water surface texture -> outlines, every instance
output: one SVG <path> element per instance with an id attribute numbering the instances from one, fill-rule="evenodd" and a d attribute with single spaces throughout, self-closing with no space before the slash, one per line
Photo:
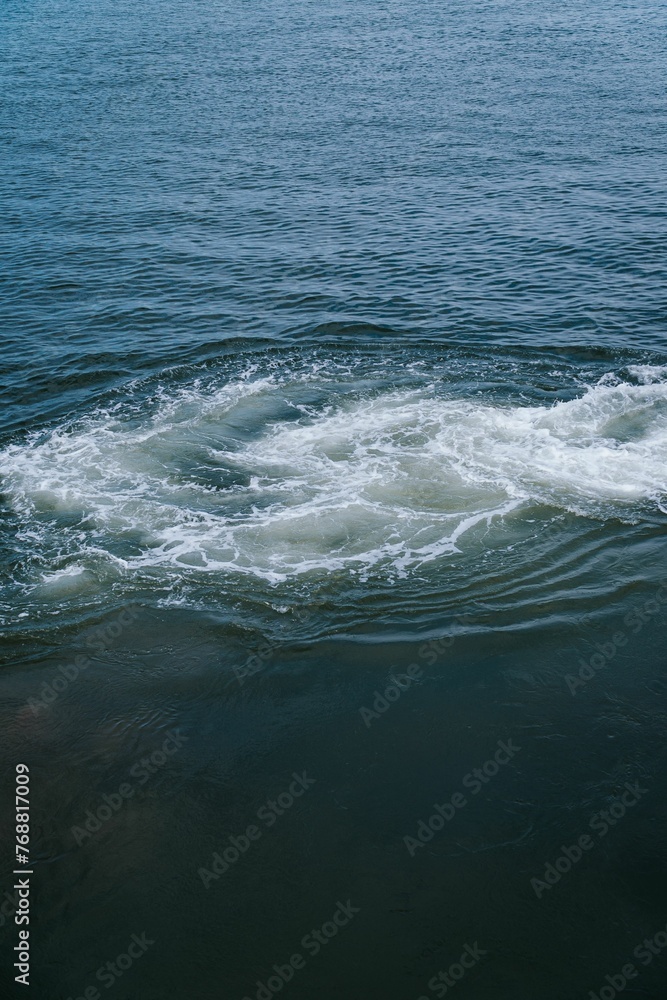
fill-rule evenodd
<path id="1" fill-rule="evenodd" d="M 622 993 L 662 1000 L 667 972 L 665 827 L 667 416 L 665 201 L 667 7 L 653 2 L 291 2 L 6 0 L 0 11 L 0 375 L 1 739 L 7 803 L 17 762 L 30 765 L 32 806 L 31 991 L 38 1000 L 74 1000 L 95 989 L 118 1000 L 409 1000 L 588 1000 Z M 13 809 L 9 808 L 1 867 L 0 948 L 10 996 L 14 990 Z"/>

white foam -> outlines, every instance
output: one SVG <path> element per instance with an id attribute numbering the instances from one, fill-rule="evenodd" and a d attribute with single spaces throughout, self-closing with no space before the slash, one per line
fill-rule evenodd
<path id="1" fill-rule="evenodd" d="M 62 568 L 51 572 L 41 573 L 41 580 L 36 588 L 45 596 L 53 598 L 60 598 L 76 593 L 93 589 L 94 585 L 94 578 L 86 567 L 75 562 L 69 564 Z"/>
<path id="2" fill-rule="evenodd" d="M 664 382 L 667 377 L 667 365 L 662 366 L 650 365 L 631 365 L 626 369 L 630 374 L 643 384 L 652 384 L 660 382 Z"/>
<path id="3" fill-rule="evenodd" d="M 372 399 L 347 398 L 340 390 L 318 405 L 303 397 L 306 389 L 318 384 L 324 396 L 334 381 L 313 370 L 300 377 L 257 377 L 250 371 L 238 380 L 214 387 L 200 382 L 158 397 L 149 412 L 118 408 L 7 449 L 0 455 L 7 494 L 24 520 L 23 536 L 42 539 L 45 526 L 54 521 L 54 538 L 67 536 L 70 555 L 78 567 L 65 570 L 71 582 L 83 581 L 92 556 L 105 559 L 124 572 L 162 568 L 183 575 L 202 572 L 252 574 L 274 583 L 312 572 L 360 572 L 363 576 L 385 567 L 398 574 L 459 551 L 464 543 L 476 544 L 495 524 L 527 504 L 543 503 L 598 517 L 630 516 L 639 509 L 664 510 L 667 491 L 667 367 L 636 366 L 629 372 L 635 383 L 608 376 L 575 399 L 547 406 L 499 405 L 478 396 L 469 399 L 427 384 L 408 390 L 381 391 Z M 64 514 L 72 527 L 57 527 Z M 285 419 L 285 407 L 294 411 L 294 419 Z"/>

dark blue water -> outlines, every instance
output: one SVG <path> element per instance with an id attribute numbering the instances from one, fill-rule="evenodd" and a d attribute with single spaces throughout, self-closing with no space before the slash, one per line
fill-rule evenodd
<path id="1" fill-rule="evenodd" d="M 13 768 L 30 765 L 32 804 L 31 996 L 43 1000 L 112 995 L 117 1000 L 421 999 L 453 995 L 472 1000 L 608 1000 L 619 993 L 662 1000 L 667 965 L 665 824 L 667 409 L 665 3 L 457 3 L 113 2 L 5 0 L 0 13 L 0 521 L 2 648 L 0 732 L 7 804 L 0 872 L 0 950 L 11 996 L 30 992 L 14 982 Z"/>

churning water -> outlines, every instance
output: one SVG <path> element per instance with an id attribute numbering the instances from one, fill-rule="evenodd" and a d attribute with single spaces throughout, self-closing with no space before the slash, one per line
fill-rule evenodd
<path id="1" fill-rule="evenodd" d="M 218 573 L 221 588 L 237 577 L 251 577 L 249 592 L 262 580 L 278 589 L 302 577 L 312 586 L 349 587 L 348 575 L 368 583 L 404 579 L 434 561 L 446 568 L 502 548 L 506 562 L 507 536 L 530 533 L 535 515 L 633 523 L 667 513 L 667 366 L 631 365 L 587 382 L 572 366 L 559 370 L 540 363 L 504 363 L 503 380 L 478 359 L 429 357 L 427 352 L 400 366 L 352 350 L 344 362 L 320 351 L 312 361 L 290 354 L 221 370 L 179 373 L 167 382 L 134 383 L 103 407 L 7 446 L 1 455 L 6 499 L 16 518 L 24 559 L 14 583 L 46 595 L 46 584 L 79 579 L 83 592 L 117 585 L 130 589 L 142 579 L 178 595 L 205 573 Z"/>

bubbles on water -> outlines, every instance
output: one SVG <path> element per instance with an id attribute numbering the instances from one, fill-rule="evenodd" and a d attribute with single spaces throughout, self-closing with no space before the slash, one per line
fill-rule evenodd
<path id="1" fill-rule="evenodd" d="M 274 366 L 271 372 L 256 365 L 233 377 L 208 372 L 178 386 L 164 384 L 150 392 L 139 384 L 128 400 L 3 450 L 4 489 L 41 578 L 32 582 L 56 595 L 88 586 L 106 572 L 117 575 L 156 574 L 172 582 L 203 574 L 262 580 L 272 586 L 313 575 L 402 578 L 440 560 L 471 556 L 507 542 L 503 525 L 540 505 L 601 519 L 641 517 L 642 510 L 664 511 L 667 488 L 667 367 L 640 365 L 600 378 L 574 398 L 531 404 L 528 372 L 523 401 L 482 390 L 477 372 L 473 389 L 463 370 L 454 379 L 421 363 L 395 372 L 389 363 L 363 368 L 319 360 L 316 364 Z"/>

